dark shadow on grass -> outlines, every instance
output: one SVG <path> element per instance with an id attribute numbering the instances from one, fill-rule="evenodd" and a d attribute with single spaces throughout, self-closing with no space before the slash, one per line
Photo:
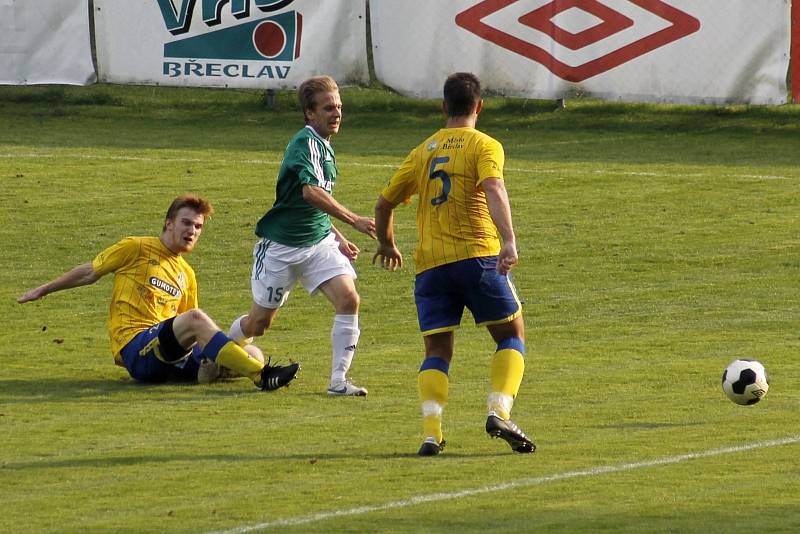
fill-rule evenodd
<path id="1" fill-rule="evenodd" d="M 150 384 L 138 382 L 128 377 L 122 377 L 115 379 L 80 379 L 61 377 L 54 377 L 46 380 L 4 379 L 0 380 L 0 400 L 7 405 L 20 403 L 43 402 L 51 403 L 60 401 L 71 402 L 85 398 L 95 400 L 99 397 L 112 397 L 119 394 L 128 394 L 132 392 L 140 392 L 144 395 L 148 395 L 148 400 L 152 400 L 151 394 L 171 395 L 176 393 L 176 387 L 181 395 L 192 390 L 196 391 L 197 396 L 206 398 L 210 395 L 222 397 L 232 397 L 241 395 L 242 391 L 257 394 L 264 394 L 243 379 L 223 382 L 227 384 L 242 384 L 234 389 L 223 388 L 214 386 L 200 386 L 190 381 L 181 382 L 177 381 L 160 384 Z"/>
<path id="2" fill-rule="evenodd" d="M 672 428 L 696 426 L 701 426 L 707 423 L 699 422 L 677 423 L 655 422 L 631 422 L 629 423 L 621 423 L 601 425 L 594 425 L 589 428 L 616 430 L 646 430 L 666 428 Z"/>
<path id="3" fill-rule="evenodd" d="M 479 125 L 491 135 L 514 146 L 508 151 L 512 158 L 552 158 L 583 162 L 714 164 L 719 161 L 793 165 L 796 161 L 796 146 L 800 136 L 800 113 L 795 106 L 690 106 L 659 104 L 651 105 L 572 99 L 565 108 L 554 111 L 553 101 L 488 98 Z M 225 91 L 197 88 L 122 87 L 99 84 L 91 88 L 47 87 L 0 88 L 0 125 L 14 125 L 0 140 L 11 145 L 33 143 L 40 148 L 53 147 L 63 148 L 110 147 L 125 151 L 138 149 L 245 150 L 283 152 L 286 140 L 303 125 L 293 91 L 280 91 L 274 106 L 265 108 L 260 91 Z M 345 163 L 352 154 L 391 157 L 401 160 L 424 136 L 444 125 L 439 101 L 406 99 L 389 91 L 353 88 L 342 93 L 347 110 L 344 129 L 335 144 Z M 594 149 L 582 149 L 582 142 L 590 140 Z M 558 149 L 558 143 L 567 143 L 567 148 Z"/>
<path id="4" fill-rule="evenodd" d="M 362 452 L 346 453 L 316 453 L 312 452 L 296 454 L 192 454 L 185 452 L 167 455 L 139 455 L 101 456 L 98 450 L 98 457 L 68 458 L 70 459 L 43 457 L 39 459 L 26 461 L 12 461 L 0 465 L 0 470 L 55 469 L 64 468 L 112 468 L 122 466 L 153 465 L 162 467 L 166 464 L 177 462 L 250 462 L 267 461 L 284 463 L 288 461 L 295 461 L 315 465 L 327 462 L 338 462 L 342 460 L 370 460 L 384 461 L 394 459 L 410 459 L 421 462 L 456 460 L 471 458 L 494 457 L 506 455 L 532 458 L 536 455 L 523 455 L 501 450 L 495 453 L 490 452 L 474 453 L 445 453 L 434 458 L 422 458 L 414 452 L 391 452 L 367 454 Z"/>

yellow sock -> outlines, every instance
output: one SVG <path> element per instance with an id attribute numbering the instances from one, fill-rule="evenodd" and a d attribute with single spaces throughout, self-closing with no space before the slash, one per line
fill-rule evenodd
<path id="1" fill-rule="evenodd" d="M 253 358 L 251 358 L 245 350 L 235 342 L 226 336 L 222 332 L 218 332 L 212 338 L 206 346 L 203 351 L 205 355 L 219 364 L 241 375 L 249 378 L 257 385 L 260 381 L 260 377 L 264 364 Z"/>
<path id="2" fill-rule="evenodd" d="M 524 372 L 524 346 L 519 338 L 512 338 L 509 340 L 505 340 L 498 345 L 498 349 L 494 354 L 491 366 L 491 391 L 487 403 L 489 411 L 495 411 L 502 419 L 509 419 L 513 402 L 519 391 Z"/>
<path id="3" fill-rule="evenodd" d="M 418 390 L 420 399 L 422 403 L 423 427 L 424 437 L 433 437 L 439 442 L 443 442 L 442 421 L 442 412 L 448 398 L 449 384 L 449 378 L 447 373 L 449 369 L 449 363 L 438 357 L 428 357 L 422 363 L 418 377 Z"/>

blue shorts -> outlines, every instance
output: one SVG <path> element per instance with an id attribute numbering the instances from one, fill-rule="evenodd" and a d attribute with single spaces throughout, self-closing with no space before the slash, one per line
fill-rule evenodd
<path id="1" fill-rule="evenodd" d="M 470 310 L 477 326 L 508 323 L 521 314 L 521 304 L 516 292 L 510 275 L 502 275 L 496 271 L 497 256 L 466 259 L 432 268 L 417 275 L 415 285 L 415 299 L 420 329 L 424 335 L 428 335 L 453 330 L 458 327 L 465 307 Z"/>
<path id="2" fill-rule="evenodd" d="M 196 345 L 189 349 L 183 348 L 176 339 L 172 327 L 174 317 L 156 325 L 136 335 L 121 351 L 121 356 L 125 366 L 131 377 L 138 381 L 153 383 L 162 383 L 168 381 L 180 381 L 195 380 L 199 366 L 200 352 Z"/>

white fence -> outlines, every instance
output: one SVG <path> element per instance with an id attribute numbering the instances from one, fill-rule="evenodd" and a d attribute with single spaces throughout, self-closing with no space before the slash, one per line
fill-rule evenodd
<path id="1" fill-rule="evenodd" d="M 788 101 L 787 80 L 791 80 L 795 101 L 800 97 L 800 58 L 789 74 L 791 50 L 800 56 L 800 1 L 776 0 L 41 0 L 0 0 L 0 83 L 17 85 L 51 83 L 88 84 L 98 80 L 116 83 L 261 88 L 291 88 L 312 74 L 330 73 L 342 85 L 369 84 L 371 55 L 376 80 L 402 93 L 420 97 L 438 97 L 442 81 L 451 72 L 465 70 L 478 73 L 487 89 L 498 94 L 536 98 L 562 98 L 581 93 L 607 99 L 638 101 L 778 104 Z M 96 70 L 91 61 L 90 37 L 95 40 Z M 367 48 L 368 30 L 373 49 Z"/>
<path id="2" fill-rule="evenodd" d="M 51 83 L 58 84 L 88 84 L 95 81 L 95 72 L 92 62 L 87 0 L 50 0 L 46 1 L 16 0 L 0 0 L 0 83 L 18 85 Z"/>

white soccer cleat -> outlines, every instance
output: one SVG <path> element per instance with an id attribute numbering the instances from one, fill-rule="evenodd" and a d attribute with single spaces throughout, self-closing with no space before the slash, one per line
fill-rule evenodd
<path id="1" fill-rule="evenodd" d="M 353 384 L 348 380 L 342 381 L 330 384 L 327 390 L 328 395 L 335 396 L 365 396 L 369 393 L 366 388 L 360 387 Z"/>

